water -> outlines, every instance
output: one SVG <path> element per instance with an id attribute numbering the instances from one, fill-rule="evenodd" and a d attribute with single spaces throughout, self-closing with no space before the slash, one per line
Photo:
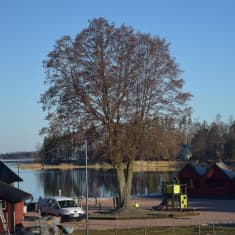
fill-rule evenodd
<path id="1" fill-rule="evenodd" d="M 47 196 L 58 195 L 60 189 L 63 195 L 76 197 L 81 196 L 85 196 L 86 192 L 85 177 L 85 169 L 60 170 L 56 169 L 40 170 L 20 170 L 17 165 L 23 162 L 9 161 L 4 161 L 4 163 L 23 179 L 23 182 L 15 183 L 15 186 L 24 191 L 32 194 L 34 200 L 37 200 L 41 196 Z M 139 196 L 148 196 L 159 195 L 161 192 L 161 182 L 170 180 L 178 173 L 174 172 L 146 172 L 135 172 L 133 176 L 132 195 Z M 102 170 L 88 169 L 88 187 L 89 197 L 109 197 L 117 193 L 117 185 L 116 172 L 113 170 Z"/>

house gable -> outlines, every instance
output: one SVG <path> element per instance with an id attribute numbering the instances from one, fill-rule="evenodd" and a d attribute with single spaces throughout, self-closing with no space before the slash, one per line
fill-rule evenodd
<path id="1" fill-rule="evenodd" d="M 22 179 L 9 168 L 1 161 L 0 162 L 0 181 L 4 182 L 8 184 L 10 184 L 14 182 L 24 181 Z"/>

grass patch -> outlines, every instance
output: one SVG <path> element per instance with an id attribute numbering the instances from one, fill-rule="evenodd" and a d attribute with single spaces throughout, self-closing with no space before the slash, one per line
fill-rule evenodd
<path id="1" fill-rule="evenodd" d="M 150 227 L 134 229 L 116 230 L 103 230 L 97 231 L 93 230 L 89 230 L 89 235 L 199 235 L 197 234 L 206 235 L 210 235 L 214 234 L 219 235 L 234 235 L 235 233 L 235 227 L 231 226 L 220 226 L 206 225 L 204 226 L 200 225 L 202 226 L 172 227 L 174 226 L 162 227 L 154 227 L 148 228 Z M 71 234 L 74 235 L 80 235 L 84 234 L 85 235 L 85 231 L 75 231 Z"/>

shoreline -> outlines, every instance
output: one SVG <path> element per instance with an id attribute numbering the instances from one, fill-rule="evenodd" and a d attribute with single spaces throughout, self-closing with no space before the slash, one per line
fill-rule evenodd
<path id="1" fill-rule="evenodd" d="M 134 172 L 145 171 L 176 171 L 177 169 L 181 169 L 188 162 L 176 161 L 135 161 L 134 166 Z M 37 170 L 58 169 L 63 170 L 78 169 L 82 169 L 86 168 L 86 166 L 84 165 L 79 165 L 72 163 L 65 163 L 54 165 L 47 165 L 39 163 L 26 163 L 22 164 L 19 164 L 19 169 L 24 170 Z M 102 169 L 106 170 L 110 169 L 114 169 L 112 165 L 104 163 L 105 164 L 101 164 L 95 163 L 97 164 L 91 164 L 87 166 L 87 168 L 90 169 L 98 170 Z"/>

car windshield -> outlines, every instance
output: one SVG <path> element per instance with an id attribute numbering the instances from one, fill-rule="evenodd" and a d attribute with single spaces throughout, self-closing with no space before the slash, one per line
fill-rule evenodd
<path id="1" fill-rule="evenodd" d="M 77 207 L 77 206 L 74 200 L 63 200 L 58 202 L 61 208 L 76 207 Z"/>

